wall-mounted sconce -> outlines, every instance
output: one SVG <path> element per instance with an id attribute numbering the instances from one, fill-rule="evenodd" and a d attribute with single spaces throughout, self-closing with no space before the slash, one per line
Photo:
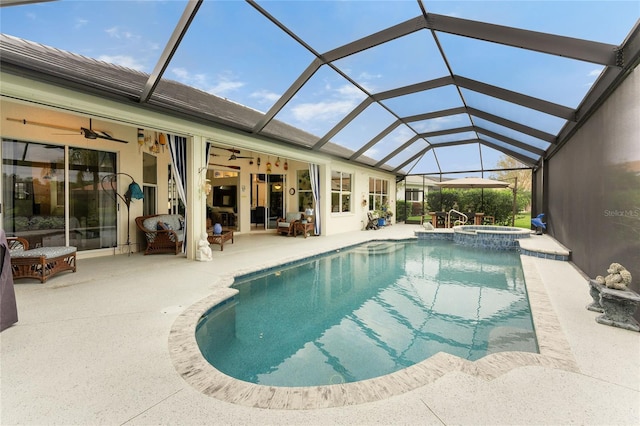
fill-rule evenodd
<path id="1" fill-rule="evenodd" d="M 275 163 L 275 167 L 279 167 L 280 165 L 280 160 L 278 156 L 277 159 Z"/>
<path id="2" fill-rule="evenodd" d="M 271 165 L 269 157 L 268 156 L 268 161 L 266 165 L 266 171 L 267 173 L 271 173 Z"/>
<path id="3" fill-rule="evenodd" d="M 283 167 L 286 172 L 288 169 L 288 163 L 286 159 L 285 160 Z"/>

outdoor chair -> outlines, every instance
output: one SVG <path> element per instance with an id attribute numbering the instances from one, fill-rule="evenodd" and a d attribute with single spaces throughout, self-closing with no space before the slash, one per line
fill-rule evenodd
<path id="1" fill-rule="evenodd" d="M 135 220 L 138 229 L 144 233 L 147 243 L 144 254 L 172 253 L 176 255 L 181 252 L 184 238 L 184 220 L 182 216 L 177 214 L 165 214 L 163 215 L 150 215 L 137 217 Z"/>
<path id="2" fill-rule="evenodd" d="M 77 248 L 72 246 L 40 247 L 29 250 L 29 244 L 26 239 L 19 237 L 7 237 L 7 241 L 9 249 L 13 279 L 32 278 L 38 279 L 41 283 L 45 283 L 48 279 L 59 272 L 66 271 L 76 272 L 76 254 Z"/>
<path id="3" fill-rule="evenodd" d="M 295 235 L 296 229 L 296 224 L 300 222 L 302 218 L 302 212 L 288 212 L 284 218 L 278 218 L 276 221 L 276 231 L 278 234 Z"/>
<path id="4" fill-rule="evenodd" d="M 367 212 L 367 217 L 368 221 L 365 229 L 368 230 L 377 230 L 378 228 L 378 217 L 371 212 Z"/>

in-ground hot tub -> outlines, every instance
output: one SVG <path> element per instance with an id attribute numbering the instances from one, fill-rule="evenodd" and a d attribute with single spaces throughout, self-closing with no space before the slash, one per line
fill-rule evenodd
<path id="1" fill-rule="evenodd" d="M 465 245 L 482 248 L 497 250 L 514 250 L 518 247 L 516 240 L 523 238 L 529 238 L 531 234 L 530 230 L 521 228 L 502 226 L 472 225 L 462 225 L 460 226 L 454 226 L 453 231 L 454 232 L 453 239 L 455 243 Z"/>

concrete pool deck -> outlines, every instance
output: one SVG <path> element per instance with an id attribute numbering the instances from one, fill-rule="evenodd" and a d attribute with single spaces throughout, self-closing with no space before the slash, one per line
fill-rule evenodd
<path id="1" fill-rule="evenodd" d="M 523 266 L 537 273 L 541 302 L 533 311 L 558 327 L 548 332 L 550 351 L 560 350 L 572 364 L 550 365 L 525 363 L 488 375 L 478 374 L 472 367 L 448 369 L 426 384 L 371 402 L 347 406 L 299 410 L 255 408 L 223 401 L 204 394 L 182 378 L 174 365 L 170 349 L 170 334 L 180 316 L 191 307 L 223 288 L 230 275 L 316 254 L 371 239 L 411 237 L 420 225 L 396 225 L 379 230 L 305 239 L 274 235 L 272 231 L 238 235 L 222 252 L 213 250 L 213 262 L 192 262 L 178 256 L 115 256 L 78 260 L 78 273 L 59 274 L 45 284 L 27 280 L 16 283 L 19 323 L 0 333 L 0 423 L 4 425 L 21 424 L 346 424 L 640 424 L 640 334 L 595 323 L 596 314 L 584 308 L 591 301 L 587 281 L 570 263 L 523 256 Z M 549 243 L 545 235 L 540 244 Z"/>

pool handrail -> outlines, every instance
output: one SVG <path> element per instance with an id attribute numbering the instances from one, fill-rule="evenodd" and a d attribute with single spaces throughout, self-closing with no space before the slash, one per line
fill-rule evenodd
<path id="1" fill-rule="evenodd" d="M 465 220 L 459 225 L 465 225 L 468 220 L 468 216 L 465 214 L 457 210 L 453 209 L 451 209 L 447 214 L 447 218 L 446 227 L 449 228 L 451 227 L 450 218 L 452 212 L 456 213 L 457 214 Z"/>

